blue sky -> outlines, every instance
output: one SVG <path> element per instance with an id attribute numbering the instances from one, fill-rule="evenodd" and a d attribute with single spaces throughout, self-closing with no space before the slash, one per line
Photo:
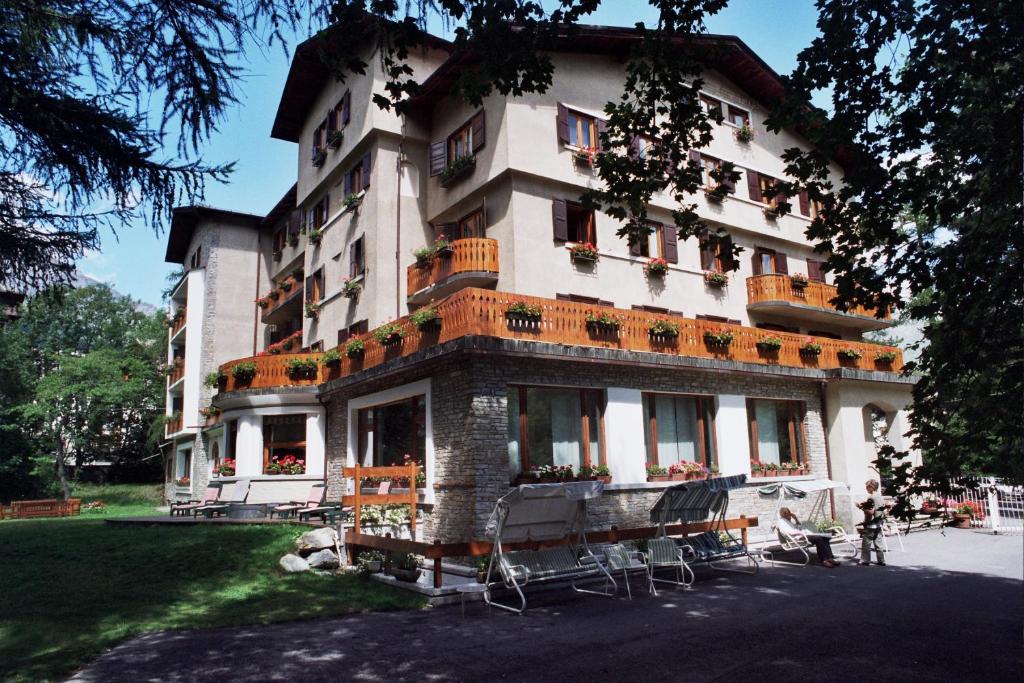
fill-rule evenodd
<path id="1" fill-rule="evenodd" d="M 297 170 L 297 147 L 293 144 L 271 139 L 269 134 L 288 68 L 288 59 L 279 47 L 249 46 L 243 81 L 239 88 L 239 104 L 228 112 L 220 127 L 204 148 L 203 157 L 206 162 L 214 164 L 236 161 L 236 169 L 229 184 L 211 184 L 207 186 L 204 203 L 223 208 L 259 214 L 267 212 L 294 181 Z M 708 21 L 709 32 L 736 35 L 746 42 L 761 58 L 779 73 L 788 73 L 795 67 L 797 54 L 817 35 L 815 11 L 812 0 L 732 0 L 728 8 Z M 116 237 L 108 232 L 103 235 L 101 251 L 86 255 L 78 264 L 86 275 L 109 283 L 121 292 L 151 304 L 159 304 L 166 276 L 174 267 L 164 262 L 165 234 L 155 235 L 152 230 L 139 225 L 121 227 Z M 657 15 L 646 2 L 629 0 L 605 0 L 601 9 L 583 21 L 587 23 L 630 26 L 641 20 L 652 24 Z"/>

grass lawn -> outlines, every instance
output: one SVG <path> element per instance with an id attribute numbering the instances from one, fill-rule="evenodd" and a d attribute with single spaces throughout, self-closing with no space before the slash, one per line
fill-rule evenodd
<path id="1" fill-rule="evenodd" d="M 155 508 L 165 504 L 162 484 L 100 484 L 76 483 L 71 495 L 82 500 L 83 505 L 96 500 L 103 501 L 105 510 L 101 511 L 83 510 L 82 515 L 87 518 L 98 517 L 129 516 L 144 516 L 157 514 Z"/>
<path id="2" fill-rule="evenodd" d="M 203 527 L 117 526 L 84 516 L 74 519 L 0 521 L 0 553 L 5 594 L 0 602 L 0 681 L 36 681 L 62 678 L 121 641 L 146 631 L 254 624 L 321 617 L 359 611 L 418 608 L 424 604 L 418 597 L 354 576 L 284 575 L 277 567 L 277 558 L 290 550 L 302 527 L 288 525 Z M 127 494 L 111 511 L 134 509 L 146 504 Z M 109 493 L 103 501 L 114 503 Z"/>

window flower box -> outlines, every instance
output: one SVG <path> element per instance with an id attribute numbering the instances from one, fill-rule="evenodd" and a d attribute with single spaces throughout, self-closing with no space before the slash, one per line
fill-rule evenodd
<path id="1" fill-rule="evenodd" d="M 189 487 L 191 482 L 190 483 L 190 478 L 186 476 L 187 477 L 180 477 L 175 480 L 175 485 L 181 487 Z"/>
<path id="2" fill-rule="evenodd" d="M 404 336 L 404 332 L 397 323 L 387 323 L 374 330 L 373 335 L 377 342 L 384 347 L 388 347 L 397 345 L 401 343 Z"/>
<path id="3" fill-rule="evenodd" d="M 434 256 L 440 258 L 449 258 L 455 253 L 451 243 L 442 235 L 435 241 L 434 248 Z"/>
<path id="4" fill-rule="evenodd" d="M 770 220 L 775 220 L 780 217 L 781 211 L 778 205 L 774 202 L 763 207 L 763 215 Z"/>
<path id="5" fill-rule="evenodd" d="M 540 322 L 542 319 L 542 310 L 540 306 L 522 301 L 514 301 L 507 306 L 505 310 L 506 319 L 510 321 L 518 321 L 532 323 Z"/>
<path id="6" fill-rule="evenodd" d="M 231 373 L 236 382 L 247 382 L 252 380 L 257 373 L 257 367 L 255 363 L 250 361 L 238 363 L 232 367 Z"/>
<path id="7" fill-rule="evenodd" d="M 341 362 L 341 356 L 337 349 L 330 349 L 324 353 L 320 360 L 323 366 L 333 369 L 339 367 Z"/>
<path id="8" fill-rule="evenodd" d="M 446 166 L 440 173 L 440 183 L 441 187 L 448 187 L 461 178 L 469 174 L 475 169 L 476 161 L 475 154 L 459 157 Z"/>
<path id="9" fill-rule="evenodd" d="M 570 257 L 573 262 L 586 262 L 593 263 L 599 261 L 599 254 L 596 248 L 593 244 L 589 243 L 578 243 L 573 245 L 570 249 Z"/>
<path id="10" fill-rule="evenodd" d="M 342 289 L 342 294 L 345 298 L 352 299 L 357 299 L 362 289 L 362 284 L 350 277 L 346 277 L 343 282 Z"/>
<path id="11" fill-rule="evenodd" d="M 304 313 L 305 317 L 314 320 L 318 318 L 321 307 L 319 303 L 315 302 L 307 302 L 304 307 Z"/>
<path id="12" fill-rule="evenodd" d="M 220 370 L 209 373 L 204 377 L 204 386 L 211 389 L 222 387 L 226 384 L 228 377 L 226 373 Z"/>
<path id="13" fill-rule="evenodd" d="M 345 348 L 346 356 L 352 359 L 361 358 L 365 351 L 365 342 L 360 339 L 354 339 L 347 342 Z"/>
<path id="14" fill-rule="evenodd" d="M 412 251 L 413 255 L 416 260 L 416 266 L 422 268 L 428 267 L 434 256 L 434 251 L 432 247 L 420 247 Z"/>
<path id="15" fill-rule="evenodd" d="M 436 330 L 440 328 L 442 319 L 435 309 L 430 307 L 426 307 L 413 312 L 409 317 L 410 322 L 419 330 Z"/>
<path id="16" fill-rule="evenodd" d="M 265 470 L 265 474 L 276 475 L 301 475 L 305 474 L 305 463 L 304 459 L 300 459 L 293 455 L 286 455 L 282 456 L 274 456 L 267 464 Z"/>
<path id="17" fill-rule="evenodd" d="M 837 355 L 840 361 L 851 362 L 855 362 L 861 359 L 863 355 L 859 350 L 852 348 L 844 348 L 837 351 Z"/>
<path id="18" fill-rule="evenodd" d="M 802 290 L 809 285 L 809 279 L 806 275 L 799 273 L 790 275 L 790 279 L 791 287 L 796 290 Z"/>
<path id="19" fill-rule="evenodd" d="M 664 467 L 656 465 L 649 465 L 646 469 L 648 482 L 655 482 L 670 481 L 671 476 Z"/>
<path id="20" fill-rule="evenodd" d="M 667 274 L 669 269 L 667 260 L 660 258 L 652 258 L 645 266 L 645 272 L 648 277 L 663 277 Z"/>
<path id="21" fill-rule="evenodd" d="M 311 158 L 311 162 L 313 166 L 318 168 L 323 166 L 326 160 L 326 152 L 322 149 L 316 149 L 312 154 Z"/>
<path id="22" fill-rule="evenodd" d="M 620 329 L 622 322 L 622 317 L 605 312 L 597 313 L 590 311 L 585 315 L 586 326 L 589 332 L 594 333 L 609 333 L 616 332 Z"/>
<path id="23" fill-rule="evenodd" d="M 287 363 L 286 367 L 289 378 L 296 380 L 303 380 L 316 379 L 318 366 L 316 360 L 309 358 L 292 358 Z"/>
<path id="24" fill-rule="evenodd" d="M 726 349 L 732 342 L 734 338 L 733 333 L 723 330 L 718 332 L 708 331 L 704 332 L 703 337 L 705 344 L 709 347 L 715 349 Z"/>
<path id="25" fill-rule="evenodd" d="M 737 141 L 744 144 L 748 144 L 753 141 L 755 134 L 748 120 L 746 121 L 734 132 L 734 136 Z"/>
<path id="26" fill-rule="evenodd" d="M 585 146 L 573 151 L 572 157 L 574 165 L 578 166 L 593 167 L 596 161 L 598 151 L 596 147 L 587 147 Z"/>
<path id="27" fill-rule="evenodd" d="M 343 209 L 347 211 L 358 207 L 362 200 L 362 195 L 355 193 L 350 193 L 343 198 Z"/>
<path id="28" fill-rule="evenodd" d="M 205 408 L 201 408 L 199 411 L 204 418 L 207 425 L 215 424 L 219 421 L 221 414 L 221 409 L 215 406 L 210 406 Z"/>
<path id="29" fill-rule="evenodd" d="M 333 150 L 337 150 L 341 145 L 343 141 L 343 132 L 340 130 L 333 130 L 328 133 L 327 142 L 328 147 Z"/>
<path id="30" fill-rule="evenodd" d="M 315 228 L 311 228 L 308 233 L 308 237 L 311 244 L 318 247 L 322 239 L 323 233 L 322 229 Z"/>
<path id="31" fill-rule="evenodd" d="M 877 364 L 888 366 L 895 362 L 898 355 L 896 351 L 883 351 L 876 353 L 874 359 Z"/>
<path id="32" fill-rule="evenodd" d="M 289 235 L 288 241 L 288 245 L 293 248 L 298 246 L 299 242 L 299 237 L 297 233 L 294 233 Z"/>
<path id="33" fill-rule="evenodd" d="M 655 320 L 648 323 L 648 333 L 653 339 L 665 341 L 674 340 L 679 337 L 680 329 L 680 324 L 667 320 Z"/>
<path id="34" fill-rule="evenodd" d="M 217 474 L 220 476 L 235 476 L 236 470 L 236 463 L 235 459 L 225 458 L 217 468 Z"/>
<path id="35" fill-rule="evenodd" d="M 580 469 L 579 480 L 583 481 L 592 480 L 600 481 L 606 485 L 612 483 L 612 477 L 608 465 L 601 465 L 589 466 L 585 465 Z"/>
<path id="36" fill-rule="evenodd" d="M 758 340 L 755 345 L 758 351 L 764 353 L 777 353 L 781 348 L 783 344 L 782 340 L 780 338 L 772 336 L 767 336 Z"/>
<path id="37" fill-rule="evenodd" d="M 817 358 L 822 353 L 822 346 L 818 343 L 809 338 L 799 348 L 799 354 L 804 357 L 809 358 Z"/>
<path id="38" fill-rule="evenodd" d="M 714 203 L 722 203 L 728 194 L 728 191 L 725 185 L 720 184 L 712 186 L 704 186 L 703 191 L 704 195 L 707 200 Z"/>
<path id="39" fill-rule="evenodd" d="M 728 285 L 729 277 L 726 273 L 718 271 L 704 271 L 704 279 L 706 284 L 712 287 L 719 288 L 723 288 Z"/>

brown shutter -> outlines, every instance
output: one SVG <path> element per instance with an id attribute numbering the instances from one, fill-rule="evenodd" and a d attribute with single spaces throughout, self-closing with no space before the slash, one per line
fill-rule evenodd
<path id="1" fill-rule="evenodd" d="M 754 171 L 747 169 L 745 173 L 747 182 L 749 198 L 754 201 L 761 202 L 762 198 L 759 181 L 758 173 Z"/>
<path id="2" fill-rule="evenodd" d="M 702 270 L 710 271 L 715 270 L 715 252 L 713 247 L 706 238 L 701 240 L 700 245 L 700 261 Z"/>
<path id="3" fill-rule="evenodd" d="M 819 282 L 824 282 L 824 278 L 822 270 L 822 262 L 817 260 L 807 259 L 808 276 L 809 280 Z"/>
<path id="4" fill-rule="evenodd" d="M 568 227 L 566 201 L 561 199 L 554 199 L 552 203 L 553 221 L 553 238 L 558 241 L 568 241 Z"/>
<path id="5" fill-rule="evenodd" d="M 599 151 L 604 149 L 603 144 L 601 141 L 601 135 L 607 133 L 607 122 L 603 119 L 596 119 L 596 129 L 597 137 L 596 146 Z"/>
<path id="6" fill-rule="evenodd" d="M 557 106 L 557 119 L 556 119 L 558 139 L 563 143 L 569 143 L 569 131 L 568 110 L 563 103 L 558 103 Z"/>
<path id="7" fill-rule="evenodd" d="M 361 162 L 362 168 L 362 189 L 367 189 L 370 185 L 371 155 L 368 151 L 362 158 Z"/>
<path id="8" fill-rule="evenodd" d="M 725 236 L 720 243 L 720 252 L 723 269 L 727 271 L 737 270 L 738 264 L 735 257 L 732 252 L 733 244 L 731 237 Z"/>
<path id="9" fill-rule="evenodd" d="M 722 175 L 722 184 L 727 192 L 728 193 L 733 194 L 736 192 L 735 181 L 727 175 L 725 166 L 723 165 L 721 169 Z"/>
<path id="10" fill-rule="evenodd" d="M 699 166 L 700 166 L 701 162 L 701 153 L 697 150 L 692 149 L 688 151 L 688 155 L 689 161 L 693 162 Z"/>
<path id="11" fill-rule="evenodd" d="M 313 276 L 307 276 L 305 280 L 304 301 L 308 302 L 312 302 L 313 292 Z"/>
<path id="12" fill-rule="evenodd" d="M 482 109 L 471 118 L 471 127 L 473 142 L 472 148 L 475 153 L 485 145 L 485 116 L 484 111 Z"/>
<path id="13" fill-rule="evenodd" d="M 810 216 L 810 206 L 808 193 L 805 191 L 801 191 L 799 194 L 799 210 L 802 215 L 806 216 Z"/>
<path id="14" fill-rule="evenodd" d="M 634 134 L 631 134 L 630 141 L 627 153 L 628 157 L 636 159 L 639 155 L 642 142 L 642 138 Z"/>
<path id="15" fill-rule="evenodd" d="M 356 277 L 358 274 L 357 270 L 358 260 L 357 256 L 358 256 L 357 250 L 359 242 L 357 240 L 350 245 L 349 250 L 349 277 Z"/>
<path id="16" fill-rule="evenodd" d="M 456 232 L 459 225 L 455 222 L 445 222 L 434 225 L 434 234 L 435 240 L 440 238 L 443 235 L 447 237 L 450 241 L 457 238 Z"/>
<path id="17" fill-rule="evenodd" d="M 670 263 L 678 263 L 677 231 L 674 225 L 661 224 L 662 248 L 663 257 Z"/>
<path id="18" fill-rule="evenodd" d="M 351 99 L 351 95 L 350 91 L 346 91 L 342 98 L 342 116 L 341 125 L 347 125 L 350 121 Z"/>
<path id="19" fill-rule="evenodd" d="M 775 269 L 778 274 L 789 274 L 787 256 L 783 253 L 777 252 L 774 257 Z"/>
<path id="20" fill-rule="evenodd" d="M 429 165 L 430 171 L 430 176 L 439 176 L 444 169 L 447 163 L 446 155 L 447 149 L 447 141 L 443 139 L 430 144 L 430 161 Z"/>
<path id="21" fill-rule="evenodd" d="M 637 238 L 637 241 L 629 245 L 629 251 L 631 255 L 635 256 L 639 256 L 641 253 L 641 240 L 645 239 L 649 239 L 649 235 L 644 235 Z"/>
<path id="22" fill-rule="evenodd" d="M 757 247 L 754 251 L 752 258 L 752 271 L 754 276 L 762 275 L 761 255 L 765 251 Z"/>

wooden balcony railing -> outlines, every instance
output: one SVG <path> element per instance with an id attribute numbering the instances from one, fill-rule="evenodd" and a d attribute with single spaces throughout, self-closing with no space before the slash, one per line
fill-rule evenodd
<path id="1" fill-rule="evenodd" d="M 791 276 L 783 274 L 767 274 L 747 278 L 748 304 L 778 301 L 801 304 L 831 311 L 837 310 L 831 301 L 837 294 L 834 286 L 812 281 L 802 288 L 793 286 Z M 876 318 L 874 310 L 858 306 L 843 313 L 872 318 Z M 882 319 L 889 320 L 891 315 L 886 311 Z"/>
<path id="2" fill-rule="evenodd" d="M 174 337 L 181 329 L 185 327 L 187 315 L 184 309 L 181 309 L 181 316 L 176 320 L 172 324 L 170 330 L 170 337 Z"/>
<path id="3" fill-rule="evenodd" d="M 181 413 L 176 413 L 169 418 L 165 425 L 165 436 L 169 436 L 183 430 L 183 417 Z"/>
<path id="4" fill-rule="evenodd" d="M 284 305 L 301 297 L 303 287 L 303 283 L 289 275 L 274 286 L 263 298 L 269 300 L 269 305 L 261 311 L 261 318 L 265 320 L 269 316 Z"/>
<path id="5" fill-rule="evenodd" d="M 171 368 L 168 377 L 168 386 L 171 386 L 178 382 L 183 377 L 184 371 L 184 361 L 179 365 Z"/>
<path id="6" fill-rule="evenodd" d="M 240 359 L 221 366 L 228 376 L 225 391 L 317 384 L 341 377 L 465 336 L 481 336 L 706 358 L 791 367 L 822 369 L 845 367 L 869 371 L 899 371 L 903 366 L 902 353 L 894 347 L 793 334 L 631 310 L 595 307 L 585 304 L 525 296 L 476 288 L 465 288 L 438 302 L 434 307 L 441 318 L 440 327 L 419 330 L 405 316 L 395 321 L 405 334 L 400 342 L 385 346 L 376 341 L 372 332 L 356 337 L 364 342 L 364 353 L 352 359 L 346 356 L 345 345 L 338 346 L 341 361 L 330 367 L 318 366 L 315 378 L 297 379 L 288 374 L 288 361 L 293 358 L 320 358 L 323 354 L 291 354 Z M 505 310 L 511 302 L 523 302 L 541 307 L 542 318 L 538 323 L 506 319 Z M 618 330 L 600 331 L 589 328 L 585 316 L 590 311 L 611 314 L 621 322 Z M 679 335 L 673 339 L 652 337 L 647 330 L 653 320 L 667 320 L 679 325 Z M 236 382 L 231 369 L 244 360 L 257 364 L 256 376 L 248 382 Z M 710 346 L 705 340 L 705 332 L 732 332 L 733 340 L 725 347 Z M 756 343 L 768 337 L 780 338 L 783 347 L 776 351 L 759 351 Z M 809 341 L 821 346 L 820 354 L 813 356 L 802 353 L 799 348 Z M 857 359 L 841 359 L 840 351 L 853 350 L 862 356 Z M 882 352 L 895 353 L 891 362 L 875 359 Z"/>
<path id="7" fill-rule="evenodd" d="M 439 255 L 422 266 L 414 264 L 407 268 L 407 292 L 409 296 L 429 286 L 439 283 L 451 276 L 459 273 L 476 272 L 499 273 L 498 256 L 498 240 L 483 238 L 457 239 L 451 243 L 452 253 L 447 255 Z"/>

